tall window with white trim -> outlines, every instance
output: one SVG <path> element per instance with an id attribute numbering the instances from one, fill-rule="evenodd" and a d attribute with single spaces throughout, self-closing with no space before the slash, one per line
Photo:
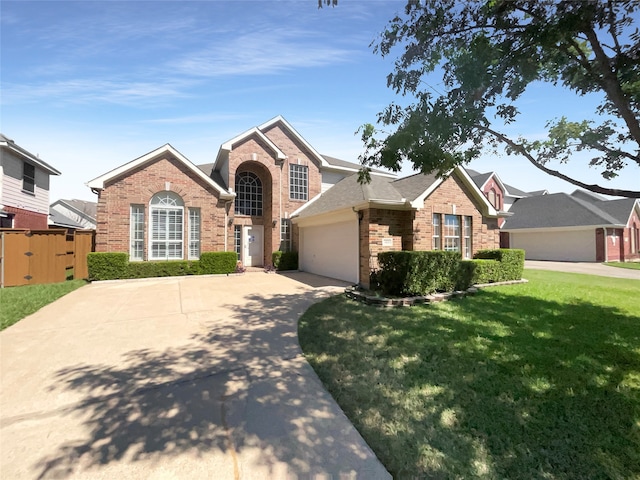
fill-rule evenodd
<path id="1" fill-rule="evenodd" d="M 281 219 L 280 240 L 280 250 L 288 253 L 291 249 L 291 223 L 290 219 L 283 218 Z"/>
<path id="2" fill-rule="evenodd" d="M 200 255 L 200 208 L 188 208 L 189 215 L 188 219 L 189 221 L 189 245 L 188 258 L 191 260 L 195 260 L 199 259 Z"/>
<path id="3" fill-rule="evenodd" d="M 444 235 L 444 251 L 460 251 L 460 217 L 456 215 L 445 215 L 445 219 L 443 231 Z"/>
<path id="4" fill-rule="evenodd" d="M 432 237 L 433 238 L 432 245 L 432 250 L 441 250 L 441 214 L 437 213 L 432 215 L 432 226 L 433 230 Z"/>
<path id="5" fill-rule="evenodd" d="M 472 216 L 464 216 L 464 258 L 471 258 L 472 254 Z"/>
<path id="6" fill-rule="evenodd" d="M 304 165 L 290 164 L 289 175 L 290 198 L 294 200 L 308 200 L 308 167 Z"/>
<path id="7" fill-rule="evenodd" d="M 237 255 L 237 260 L 241 260 L 242 237 L 242 226 L 238 225 L 234 225 L 234 249 Z"/>
<path id="8" fill-rule="evenodd" d="M 235 186 L 236 191 L 235 208 L 235 213 L 241 215 L 262 216 L 263 212 L 263 192 L 262 183 L 256 174 L 249 172 L 243 172 L 236 175 Z"/>
<path id="9" fill-rule="evenodd" d="M 144 205 L 131 205 L 130 210 L 130 259 L 134 261 L 139 261 L 144 260 Z"/>
<path id="10" fill-rule="evenodd" d="M 172 192 L 160 192 L 152 197 L 150 205 L 150 229 L 151 233 L 150 244 L 150 252 L 149 256 L 151 260 L 166 259 L 183 259 L 183 219 L 184 205 L 180 196 Z"/>

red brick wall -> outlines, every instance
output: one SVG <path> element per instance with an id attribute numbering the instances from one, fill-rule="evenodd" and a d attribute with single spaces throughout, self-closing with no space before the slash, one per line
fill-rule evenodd
<path id="1" fill-rule="evenodd" d="M 481 249 L 488 249 L 499 248 L 499 234 L 498 219 L 483 217 L 475 203 L 477 200 L 473 199 L 471 192 L 454 173 L 444 181 L 424 202 L 424 208 L 416 212 L 414 223 L 414 250 L 431 250 L 433 233 L 432 220 L 434 213 L 445 214 L 452 214 L 472 217 L 472 254 Z"/>
<path id="2" fill-rule="evenodd" d="M 20 229 L 48 229 L 48 215 L 5 205 L 4 207 L 4 211 L 13 215 L 13 228 Z"/>
<path id="3" fill-rule="evenodd" d="M 624 261 L 636 260 L 640 259 L 640 238 L 635 237 L 635 242 L 632 241 L 632 237 L 640 228 L 640 218 L 635 210 L 631 216 L 629 223 L 626 225 L 629 227 L 624 229 Z M 635 243 L 635 252 L 631 250 L 634 245 Z"/>
<path id="4" fill-rule="evenodd" d="M 496 194 L 496 205 L 493 206 L 498 210 L 503 210 L 504 195 L 504 191 L 500 188 L 499 184 L 495 181 L 495 177 L 492 175 L 486 183 L 483 189 L 483 192 L 488 199 L 489 197 L 489 192 L 493 189 Z"/>
<path id="5" fill-rule="evenodd" d="M 188 208 L 200 208 L 201 224 L 201 251 L 224 251 L 225 215 L 225 202 L 220 200 L 218 192 L 199 178 L 179 161 L 168 155 L 138 168 L 124 176 L 109 183 L 100 193 L 98 198 L 96 240 L 96 252 L 129 252 L 130 238 L 130 208 L 132 204 L 144 205 L 145 211 L 145 254 L 143 258 L 148 259 L 149 221 L 149 203 L 154 194 L 167 190 L 166 182 L 169 182 L 168 190 L 180 195 L 184 203 L 184 259 L 188 253 L 187 231 Z"/>
<path id="6" fill-rule="evenodd" d="M 235 215 L 232 224 L 228 226 L 228 236 L 233 239 L 234 225 L 264 225 L 264 264 L 270 264 L 272 252 L 280 248 L 280 219 L 288 217 L 295 210 L 320 193 L 321 189 L 321 175 L 318 162 L 297 139 L 277 124 L 262 132 L 288 157 L 284 160 L 277 160 L 275 152 L 256 136 L 252 136 L 241 143 L 234 146 L 229 155 L 229 172 L 228 185 L 235 189 L 235 174 L 244 171 L 253 171 L 261 179 L 263 186 L 263 213 L 262 217 Z M 289 198 L 289 163 L 304 165 L 308 166 L 308 200 L 294 200 Z M 292 230 L 292 248 L 298 250 L 298 230 L 295 226 Z M 235 211 L 233 205 L 231 211 Z M 231 243 L 229 249 L 233 247 Z"/>

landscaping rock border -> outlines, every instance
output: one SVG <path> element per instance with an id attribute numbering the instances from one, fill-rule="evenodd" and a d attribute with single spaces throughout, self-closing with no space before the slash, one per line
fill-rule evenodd
<path id="1" fill-rule="evenodd" d="M 515 280 L 483 284 L 477 284 L 465 290 L 433 294 L 424 296 L 418 296 L 394 298 L 390 298 L 376 295 L 371 295 L 359 290 L 358 287 L 347 287 L 344 294 L 349 298 L 362 302 L 368 305 L 372 305 L 386 308 L 393 307 L 402 307 L 435 303 L 448 300 L 452 298 L 462 297 L 475 294 L 480 289 L 494 286 L 509 285 L 528 283 L 526 279 Z"/>

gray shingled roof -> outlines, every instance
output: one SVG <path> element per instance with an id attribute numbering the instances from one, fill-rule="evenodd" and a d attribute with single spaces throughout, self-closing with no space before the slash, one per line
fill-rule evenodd
<path id="1" fill-rule="evenodd" d="M 529 193 L 521 190 L 517 188 L 507 184 L 504 184 L 505 188 L 507 189 L 507 193 L 511 196 L 528 197 L 526 196 L 532 195 Z"/>
<path id="2" fill-rule="evenodd" d="M 423 174 L 419 173 L 393 181 L 392 184 L 402 195 L 402 196 L 410 201 L 414 200 L 423 193 L 434 183 L 438 180 L 435 174 Z"/>
<path id="3" fill-rule="evenodd" d="M 195 165 L 200 169 L 216 183 L 224 189 L 227 190 L 226 182 L 218 171 L 212 172 L 214 163 L 206 163 L 208 164 Z"/>
<path id="4" fill-rule="evenodd" d="M 354 169 L 359 170 L 362 166 L 361 164 L 347 161 L 339 159 L 329 156 L 323 154 L 322 157 L 331 165 L 341 167 Z M 393 174 L 390 172 L 385 170 L 377 169 L 371 169 L 371 171 L 375 173 L 388 174 Z"/>
<path id="5" fill-rule="evenodd" d="M 358 184 L 358 174 L 353 174 L 341 180 L 298 213 L 298 218 L 303 218 L 335 211 L 354 206 L 371 201 L 396 202 L 400 203 L 405 199 L 402 195 L 392 184 L 393 179 L 372 175 L 370 184 Z"/>
<path id="6" fill-rule="evenodd" d="M 64 202 L 90 218 L 95 221 L 97 213 L 97 203 L 93 202 L 76 199 L 61 199 L 60 202 Z"/>
<path id="7" fill-rule="evenodd" d="M 71 228 L 80 229 L 84 229 L 84 227 L 78 223 L 61 213 L 56 210 L 51 209 L 49 215 L 50 223 L 56 226 Z"/>
<path id="8" fill-rule="evenodd" d="M 467 172 L 471 177 L 474 182 L 478 187 L 478 188 L 482 188 L 484 184 L 491 176 L 494 172 L 479 173 L 474 171 L 476 173 L 472 175 L 468 169 Z"/>
<path id="9" fill-rule="evenodd" d="M 634 203 L 633 199 L 626 199 L 622 201 L 597 201 L 589 202 L 577 196 L 561 193 L 547 195 L 526 197 L 515 202 L 510 211 L 513 215 L 506 220 L 503 230 L 535 228 L 547 228 L 606 225 L 625 225 Z"/>
<path id="10" fill-rule="evenodd" d="M 60 175 L 62 173 L 49 164 L 40 159 L 35 155 L 29 152 L 25 149 L 17 144 L 11 139 L 0 133 L 0 143 L 6 143 L 8 148 L 13 150 L 42 168 L 52 175 Z"/>

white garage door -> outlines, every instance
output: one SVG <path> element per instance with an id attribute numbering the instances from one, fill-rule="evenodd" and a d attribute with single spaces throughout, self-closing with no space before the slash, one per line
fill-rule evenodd
<path id="1" fill-rule="evenodd" d="M 549 233 L 545 232 L 525 233 L 511 233 L 510 238 L 510 248 L 525 249 L 525 258 L 531 260 L 570 261 L 577 261 L 596 262 L 595 230 L 569 231 Z"/>
<path id="2" fill-rule="evenodd" d="M 300 227 L 300 270 L 320 275 L 355 283 L 358 281 L 358 274 L 359 240 L 357 220 L 318 226 Z"/>

